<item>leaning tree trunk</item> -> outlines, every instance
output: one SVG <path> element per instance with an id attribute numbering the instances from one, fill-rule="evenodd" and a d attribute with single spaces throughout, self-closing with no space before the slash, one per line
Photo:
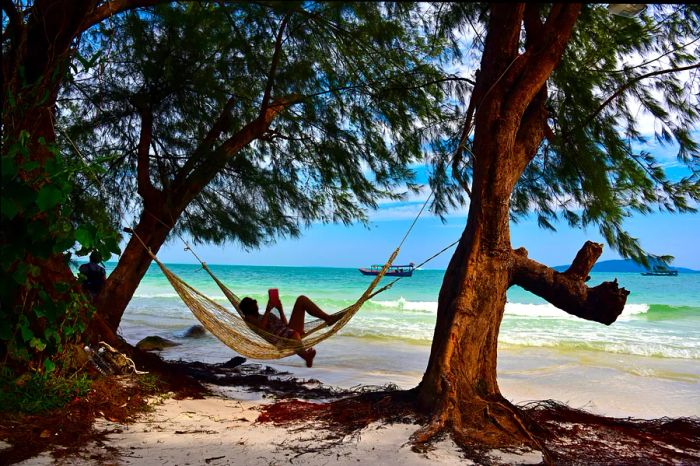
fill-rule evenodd
<path id="1" fill-rule="evenodd" d="M 160 211 L 153 212 L 144 210 L 137 225 L 133 230 L 135 234 L 129 241 L 122 254 L 116 268 L 111 272 L 104 288 L 101 292 L 96 303 L 98 313 L 104 320 L 110 330 L 114 332 L 118 329 L 123 313 L 141 281 L 145 275 L 152 261 L 149 251 L 156 254 L 164 243 L 172 229 L 158 219 L 165 218 Z M 146 244 L 145 248 L 137 238 L 136 235 Z"/>
<path id="2" fill-rule="evenodd" d="M 495 4 L 492 8 L 481 68 L 468 109 L 462 145 L 469 134 L 472 117 L 474 122 L 473 159 L 473 176 L 467 224 L 457 249 L 447 269 L 440 293 L 435 333 L 428 366 L 417 392 L 419 404 L 432 415 L 432 421 L 415 435 L 414 440 L 420 444 L 441 431 L 448 429 L 460 443 L 485 448 L 524 446 L 540 449 L 546 457 L 548 452 L 539 439 L 537 426 L 530 425 L 520 412 L 501 395 L 496 378 L 498 336 L 505 307 L 507 288 L 516 284 L 546 299 L 565 311 L 577 316 L 610 325 L 622 311 L 628 292 L 610 281 L 589 289 L 585 284 L 589 272 L 602 251 L 602 245 L 588 242 L 580 251 L 569 270 L 559 273 L 528 258 L 525 249 L 513 250 L 510 243 L 509 222 L 510 197 L 519 178 L 536 153 L 547 131 L 547 80 L 562 56 L 581 5 L 557 4 L 551 7 L 546 21 L 542 23 L 538 4 L 516 5 Z M 521 53 L 520 35 L 523 23 L 526 31 L 525 51 Z M 455 159 L 462 157 L 458 148 Z"/>
<path id="3" fill-rule="evenodd" d="M 210 181 L 226 166 L 235 169 L 242 149 L 265 133 L 274 119 L 279 113 L 299 99 L 295 96 L 276 99 L 264 105 L 258 117 L 248 123 L 222 143 L 205 158 L 195 151 L 173 179 L 166 183 L 171 188 L 159 190 L 152 184 L 149 166 L 149 151 L 152 135 L 153 115 L 146 111 L 142 112 L 142 124 L 138 150 L 137 175 L 138 193 L 145 204 L 137 226 L 114 271 L 110 274 L 105 287 L 100 294 L 97 303 L 98 314 L 103 318 L 111 331 L 116 332 L 128 304 L 152 262 L 151 252 L 154 256 L 164 243 L 181 215 L 187 207 L 205 188 Z M 212 128 L 209 137 L 202 143 L 203 147 L 227 128 L 223 122 L 228 120 L 226 106 Z"/>
<path id="4" fill-rule="evenodd" d="M 433 422 L 414 437 L 418 442 L 426 440 L 439 430 L 449 429 L 460 443 L 495 446 L 522 444 L 532 447 L 538 446 L 512 406 L 500 393 L 496 376 L 497 354 L 497 341 L 506 301 L 506 292 L 511 283 L 511 252 L 509 228 L 509 205 L 507 201 L 514 182 L 512 168 L 508 166 L 509 153 L 499 153 L 498 141 L 492 141 L 481 152 L 483 162 L 475 167 L 472 197 L 467 224 L 457 249 L 448 266 L 438 300 L 438 315 L 429 364 L 419 387 L 419 404 L 434 414 Z"/>

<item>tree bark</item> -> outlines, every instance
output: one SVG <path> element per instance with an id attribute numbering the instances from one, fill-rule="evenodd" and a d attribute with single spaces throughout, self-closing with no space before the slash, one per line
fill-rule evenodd
<path id="1" fill-rule="evenodd" d="M 201 158 L 199 151 L 191 156 L 170 184 L 172 188 L 161 191 L 152 186 L 149 175 L 149 149 L 153 116 L 146 110 L 142 110 L 142 124 L 139 144 L 137 169 L 138 193 L 143 199 L 144 209 L 134 230 L 135 234 L 128 243 L 115 269 L 110 275 L 96 304 L 98 311 L 110 329 L 116 333 L 126 308 L 153 260 L 148 250 L 155 255 L 164 243 L 181 215 L 190 203 L 225 166 L 232 166 L 231 162 L 244 147 L 265 134 L 276 115 L 298 100 L 296 96 L 277 99 L 266 105 L 260 116 L 246 125 L 225 141 L 207 158 Z M 227 109 L 225 105 L 221 115 L 215 122 L 209 134 L 222 133 L 225 129 Z M 201 143 L 208 146 L 216 136 L 208 137 Z"/>
<path id="2" fill-rule="evenodd" d="M 144 243 L 148 249 L 143 246 L 135 235 L 130 239 L 122 254 L 116 267 L 110 275 L 95 304 L 98 311 L 111 331 L 116 332 L 120 324 L 123 313 L 142 279 L 145 275 L 152 261 L 149 251 L 156 254 L 164 243 L 172 228 L 168 225 L 161 223 L 162 219 L 168 219 L 168 215 L 164 209 L 143 211 L 134 232 Z"/>
<path id="3" fill-rule="evenodd" d="M 514 186 L 540 145 L 546 131 L 546 81 L 563 54 L 581 5 L 555 4 L 544 23 L 540 18 L 540 6 L 536 4 L 494 4 L 491 9 L 481 68 L 469 107 L 473 112 L 474 129 L 473 146 L 473 180 L 467 224 L 445 274 L 439 297 L 435 332 L 428 366 L 417 391 L 418 404 L 432 416 L 432 421 L 414 435 L 414 443 L 424 443 L 446 428 L 461 443 L 483 448 L 526 446 L 547 452 L 534 433 L 535 429 L 500 393 L 496 377 L 498 336 L 506 302 L 506 293 L 517 270 L 519 279 L 535 268 L 522 254 L 514 254 L 510 245 L 509 222 L 509 202 Z M 524 53 L 520 48 L 520 36 L 524 23 L 527 37 Z M 575 282 L 573 271 L 568 278 Z"/>
<path id="4" fill-rule="evenodd" d="M 2 39 L 10 41 L 2 53 L 3 133 L 3 149 L 18 140 L 21 132 L 26 131 L 30 135 L 29 149 L 30 159 L 40 163 L 40 168 L 20 175 L 30 188 L 37 190 L 51 182 L 41 168 L 55 156 L 47 147 L 56 141 L 54 122 L 56 98 L 66 73 L 66 68 L 74 52 L 75 42 L 86 29 L 111 15 L 124 10 L 162 2 L 158 1 L 115 1 L 97 6 L 98 0 L 37 0 L 30 8 L 25 21 L 11 2 L 3 3 L 3 11 L 8 13 L 11 21 Z M 27 251 L 24 261 L 40 268 L 41 272 L 37 280 L 43 289 L 53 296 L 53 285 L 57 283 L 71 283 L 75 291 L 81 291 L 64 254 L 54 254 L 47 258 L 37 258 Z M 115 343 L 115 335 L 99 317 L 91 326 L 92 333 Z M 8 102 L 8 95 L 13 99 L 12 106 Z M 66 299 L 57 294 L 55 299 Z M 45 143 L 38 142 L 41 137 Z"/>
<path id="5" fill-rule="evenodd" d="M 65 1 L 61 0 L 39 0 L 34 3 L 26 23 L 18 13 L 12 17 L 12 23 L 9 29 L 8 47 L 3 50 L 2 61 L 3 80 L 2 84 L 3 102 L 2 120 L 3 132 L 3 151 L 19 139 L 23 131 L 29 134 L 28 150 L 30 160 L 38 162 L 40 167 L 29 172 L 20 172 L 19 176 L 29 188 L 37 191 L 51 182 L 43 167 L 54 156 L 47 146 L 56 140 L 54 125 L 54 106 L 67 63 L 72 52 L 73 40 L 78 33 L 81 18 L 96 4 L 96 0 Z M 24 262 L 38 266 L 42 272 L 36 278 L 41 288 L 57 299 L 64 294 L 55 291 L 54 284 L 61 283 L 77 285 L 64 254 L 53 254 L 48 257 L 38 258 L 29 250 L 25 252 Z M 23 224 L 20 220 L 24 214 L 20 213 L 14 222 Z M 43 221 L 42 216 L 32 220 Z M 19 289 L 19 295 L 23 294 L 25 290 Z M 8 102 L 10 95 L 13 103 Z M 38 141 L 43 137 L 44 143 Z"/>

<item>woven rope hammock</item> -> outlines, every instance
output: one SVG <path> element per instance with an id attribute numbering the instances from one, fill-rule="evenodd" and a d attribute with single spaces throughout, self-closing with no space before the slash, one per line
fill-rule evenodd
<path id="1" fill-rule="evenodd" d="M 331 315 L 334 316 L 341 315 L 338 321 L 329 326 L 321 318 L 305 322 L 303 339 L 299 340 L 284 338 L 268 332 L 245 321 L 239 307 L 240 299 L 215 276 L 206 264 L 202 262 L 202 266 L 217 284 L 237 312 L 233 312 L 196 290 L 171 271 L 149 251 L 152 257 L 183 301 L 206 329 L 225 344 L 243 356 L 258 359 L 276 359 L 286 357 L 314 346 L 339 331 L 354 316 L 364 303 L 377 294 L 389 288 L 395 281 L 375 290 L 378 284 L 398 254 L 398 247 L 366 290 L 354 304 Z"/>
<path id="2" fill-rule="evenodd" d="M 239 306 L 240 298 L 221 282 L 189 246 L 187 248 L 217 284 L 237 312 L 233 312 L 200 292 L 185 282 L 163 264 L 132 229 L 125 229 L 139 241 L 160 268 L 179 296 L 205 328 L 226 345 L 242 355 L 253 359 L 277 359 L 289 356 L 312 347 L 333 335 L 343 328 L 369 299 L 388 289 L 402 277 L 397 278 L 385 285 L 377 289 L 379 283 L 397 256 L 403 244 L 429 201 L 429 196 L 398 246 L 364 292 L 355 303 L 331 315 L 333 317 L 340 316 L 337 321 L 329 326 L 322 318 L 304 322 L 304 333 L 301 340 L 285 338 L 271 333 L 246 321 Z M 415 267 L 420 267 L 456 244 L 457 240 Z"/>

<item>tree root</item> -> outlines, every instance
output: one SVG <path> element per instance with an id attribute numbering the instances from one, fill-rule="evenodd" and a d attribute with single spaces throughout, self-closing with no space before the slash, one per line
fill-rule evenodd
<path id="1" fill-rule="evenodd" d="M 446 410 L 439 415 L 432 418 L 429 423 L 417 430 L 410 438 L 410 442 L 414 451 L 424 451 L 427 444 L 428 444 L 433 440 L 441 433 L 445 430 L 447 424 L 448 414 Z"/>
<path id="2" fill-rule="evenodd" d="M 493 449 L 510 450 L 531 449 L 541 452 L 545 463 L 550 465 L 554 462 L 552 454 L 543 441 L 544 429 L 539 428 L 516 407 L 506 400 L 503 398 L 494 400 L 480 399 L 472 400 L 469 404 L 446 402 L 432 416 L 429 422 L 411 436 L 412 450 L 419 452 L 425 451 L 429 445 L 443 434 L 450 434 L 466 455 L 472 459 L 481 462 L 490 462 L 488 452 Z M 528 425 L 533 424 L 534 429 Z"/>
<path id="3" fill-rule="evenodd" d="M 302 430 L 314 429 L 315 435 L 323 440 L 326 446 L 347 441 L 347 436 L 359 435 L 365 427 L 375 422 L 390 423 L 416 423 L 423 426 L 411 438 L 412 450 L 423 453 L 444 436 L 449 434 L 467 457 L 481 464 L 499 464 L 502 459 L 493 456 L 492 450 L 519 452 L 528 449 L 540 451 L 546 464 L 695 464 L 700 453 L 700 418 L 641 420 L 608 418 L 573 409 L 552 401 L 535 403 L 519 407 L 513 405 L 504 398 L 471 398 L 468 403 L 442 403 L 446 409 L 433 412 L 431 417 L 424 416 L 418 407 L 416 390 L 402 391 L 392 387 L 378 387 L 353 393 L 334 393 L 329 403 L 306 403 L 289 397 L 297 398 L 307 390 L 299 380 L 299 390 L 283 396 L 284 400 L 264 407 L 258 422 L 269 422 Z M 255 387 L 269 386 L 258 382 Z M 207 365 L 199 363 L 203 371 Z M 229 384 L 237 383 L 230 379 Z"/>

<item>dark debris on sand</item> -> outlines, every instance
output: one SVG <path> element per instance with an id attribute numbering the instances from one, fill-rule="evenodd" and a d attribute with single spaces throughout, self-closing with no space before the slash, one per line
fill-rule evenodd
<path id="1" fill-rule="evenodd" d="M 104 377 L 95 381 L 89 395 L 57 411 L 39 416 L 9 416 L 0 419 L 0 437 L 14 446 L 1 452 L 0 464 L 9 464 L 34 456 L 49 449 L 56 458 L 77 454 L 91 441 L 103 446 L 101 457 L 89 458 L 103 463 L 117 458 L 117 452 L 108 449 L 104 439 L 110 432 L 97 432 L 92 425 L 99 416 L 118 423 L 127 423 L 149 408 L 146 398 L 160 393 L 173 392 L 176 398 L 201 397 L 208 392 L 202 384 L 241 387 L 263 392 L 278 401 L 262 406 L 258 422 L 291 427 L 311 423 L 325 446 L 334 442 L 342 442 L 346 436 L 358 435 L 362 429 L 375 422 L 424 424 L 428 419 L 415 409 L 415 390 L 401 390 L 395 386 L 371 387 L 361 386 L 346 390 L 328 387 L 315 380 L 295 379 L 290 374 L 257 364 L 242 364 L 246 359 L 238 357 L 220 365 L 195 362 L 166 362 L 151 353 L 134 356 L 138 367 L 156 375 L 159 381 L 157 387 L 140 385 L 138 375 Z M 609 418 L 574 409 L 553 401 L 543 401 L 520 406 L 523 415 L 543 429 L 543 441 L 554 464 L 575 465 L 700 464 L 700 418 L 690 418 L 646 420 Z M 496 458 L 492 461 L 480 451 L 476 456 L 468 453 L 478 451 L 465 445 L 465 457 L 477 459 L 479 464 L 498 464 Z"/>
<path id="2" fill-rule="evenodd" d="M 208 392 L 203 386 L 184 372 L 153 355 L 136 353 L 133 358 L 139 368 L 145 370 L 148 374 L 103 375 L 95 370 L 87 370 L 93 379 L 90 391 L 83 397 L 74 399 L 64 407 L 40 414 L 21 414 L 4 412 L 0 413 L 0 439 L 12 445 L 0 452 L 0 465 L 11 464 L 30 458 L 50 449 L 53 458 L 59 458 L 80 454 L 87 444 L 93 442 L 100 446 L 101 455 L 88 458 L 101 464 L 112 459 L 116 452 L 105 444 L 105 438 L 110 432 L 99 431 L 93 427 L 95 419 L 102 418 L 121 424 L 132 422 L 138 415 L 151 409 L 146 401 L 149 397 L 170 392 L 175 399 L 192 398 L 201 398 Z"/>

